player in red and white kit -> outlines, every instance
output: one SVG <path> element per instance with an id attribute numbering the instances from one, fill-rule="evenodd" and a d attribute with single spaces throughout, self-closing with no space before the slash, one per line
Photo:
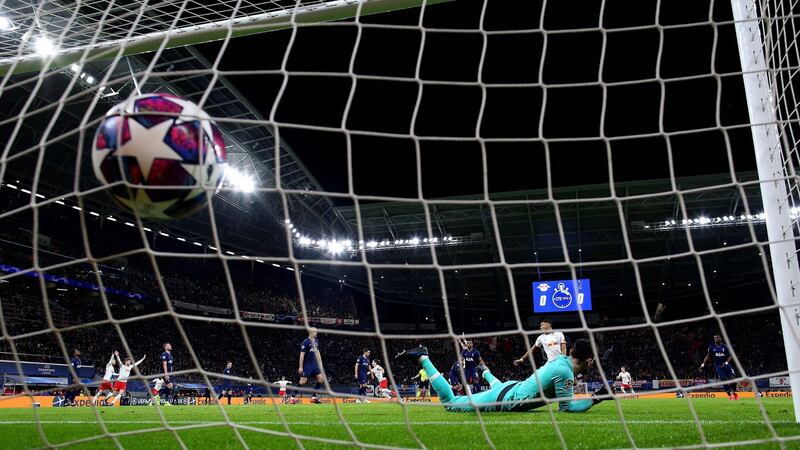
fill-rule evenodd
<path id="1" fill-rule="evenodd" d="M 105 401 L 107 402 L 113 395 L 112 377 L 117 376 L 119 373 L 114 372 L 115 366 L 115 357 L 118 357 L 118 352 L 114 351 L 105 367 L 105 372 L 101 383 L 95 395 L 92 400 L 92 404 L 96 405 L 99 397 L 102 393 L 106 396 Z"/>
<path id="2" fill-rule="evenodd" d="M 377 397 L 389 398 L 393 397 L 393 393 L 388 387 L 388 379 L 384 377 L 385 370 L 379 365 L 379 360 L 372 360 L 372 366 L 371 371 L 373 375 L 378 382 L 378 386 L 374 394 Z"/>
<path id="3" fill-rule="evenodd" d="M 632 394 L 636 394 L 632 387 L 632 378 L 631 374 L 627 371 L 625 366 L 622 366 L 620 372 L 617 376 L 616 379 L 620 380 L 620 386 L 623 394 L 627 394 L 626 389 L 629 389 Z"/>
<path id="4" fill-rule="evenodd" d="M 146 355 L 141 359 L 132 364 L 131 362 L 131 358 L 126 358 L 123 364 L 117 354 L 116 359 L 121 365 L 119 371 L 119 376 L 117 380 L 114 384 L 114 389 L 118 394 L 113 398 L 109 404 L 112 405 L 125 393 L 127 385 L 127 381 L 133 368 L 142 363 L 146 357 Z"/>
<path id="5" fill-rule="evenodd" d="M 291 382 L 285 379 L 285 376 L 282 376 L 280 380 L 275 383 L 279 386 L 279 392 L 278 394 L 284 403 L 286 403 L 288 398 L 287 391 L 286 392 L 287 386 L 292 384 Z"/>
<path id="6" fill-rule="evenodd" d="M 161 378 L 157 378 L 151 381 L 155 384 L 151 389 L 151 392 L 154 398 L 149 401 L 149 405 L 153 405 L 153 401 L 160 403 L 160 392 L 166 382 Z"/>

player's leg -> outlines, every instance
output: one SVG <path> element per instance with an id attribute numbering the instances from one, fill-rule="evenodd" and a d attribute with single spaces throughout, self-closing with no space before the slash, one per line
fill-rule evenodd
<path id="1" fill-rule="evenodd" d="M 303 376 L 301 376 L 298 384 L 299 386 L 303 386 L 307 383 L 308 379 L 307 377 Z M 296 397 L 298 393 L 297 390 L 293 390 L 291 397 L 294 398 Z M 300 397 L 302 397 L 302 392 L 300 392 Z"/>
<path id="2" fill-rule="evenodd" d="M 320 392 L 322 388 L 322 386 L 324 382 L 324 377 L 322 373 L 318 373 L 315 378 L 315 382 L 314 389 L 312 394 L 312 398 L 316 400 L 318 403 L 320 396 Z"/>
<path id="3" fill-rule="evenodd" d="M 734 381 L 729 384 L 730 388 L 730 390 L 734 399 L 735 400 L 739 400 L 739 397 L 737 391 L 737 382 Z M 736 376 L 735 372 L 731 366 L 729 370 L 729 375 L 730 379 L 732 379 L 736 378 Z"/>
<path id="4" fill-rule="evenodd" d="M 91 402 L 92 405 L 96 405 L 97 403 L 97 401 L 102 391 L 100 390 L 102 389 L 98 389 L 96 393 L 92 399 Z"/>

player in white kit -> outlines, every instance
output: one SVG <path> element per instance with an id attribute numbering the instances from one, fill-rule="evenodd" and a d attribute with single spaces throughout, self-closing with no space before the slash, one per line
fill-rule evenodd
<path id="1" fill-rule="evenodd" d="M 514 365 L 518 365 L 524 363 L 528 358 L 535 348 L 541 348 L 548 362 L 552 361 L 558 357 L 566 354 L 566 340 L 564 334 L 553 330 L 552 323 L 548 320 L 543 320 L 540 324 L 540 329 L 543 333 L 536 340 L 534 345 L 521 357 L 514 361 Z"/>
<path id="2" fill-rule="evenodd" d="M 127 381 L 133 368 L 142 363 L 146 357 L 145 354 L 142 359 L 131 364 L 131 358 L 126 358 L 123 365 L 117 354 L 116 359 L 121 365 L 119 371 L 119 376 L 117 380 L 114 384 L 114 390 L 117 391 L 117 395 L 111 400 L 110 405 L 113 405 L 125 393 L 127 385 Z"/>
<path id="3" fill-rule="evenodd" d="M 285 379 L 285 376 L 282 376 L 280 380 L 275 383 L 279 386 L 279 391 L 278 396 L 282 399 L 284 403 L 286 403 L 288 399 L 287 390 L 286 392 L 287 386 L 292 384 L 291 382 Z"/>
<path id="4" fill-rule="evenodd" d="M 157 378 L 153 380 L 154 386 L 151 390 L 153 397 L 149 402 L 150 406 L 154 404 L 153 400 L 154 401 L 160 403 L 160 396 L 159 394 L 165 383 L 164 378 Z"/>
<path id="5" fill-rule="evenodd" d="M 622 366 L 620 372 L 617 376 L 616 379 L 620 380 L 620 386 L 623 394 L 627 394 L 626 389 L 629 389 L 632 394 L 636 394 L 632 387 L 632 378 L 631 374 L 627 371 L 625 366 Z"/>
<path id="6" fill-rule="evenodd" d="M 377 397 L 388 398 L 392 398 L 392 391 L 388 387 L 388 379 L 384 377 L 385 370 L 379 364 L 379 360 L 373 360 L 372 363 L 371 371 L 373 375 L 378 382 L 378 386 L 374 394 Z"/>
<path id="7" fill-rule="evenodd" d="M 105 372 L 101 383 L 95 395 L 92 400 L 92 404 L 96 406 L 99 396 L 102 394 L 106 395 L 105 401 L 107 402 L 113 395 L 113 391 L 112 378 L 118 375 L 118 373 L 114 372 L 115 366 L 115 357 L 118 356 L 118 352 L 114 351 L 105 367 Z"/>

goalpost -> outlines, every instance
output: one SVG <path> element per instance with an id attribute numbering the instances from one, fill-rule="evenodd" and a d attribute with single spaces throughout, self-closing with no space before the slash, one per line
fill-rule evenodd
<path id="1" fill-rule="evenodd" d="M 120 216 L 106 211 L 102 214 L 95 212 L 84 202 L 99 190 L 80 181 L 80 173 L 76 174 L 73 191 L 50 198 L 41 192 L 43 166 L 53 155 L 46 150 L 63 138 L 75 138 L 84 148 L 78 150 L 74 166 L 80 168 L 81 159 L 91 147 L 91 137 L 100 115 L 106 111 L 109 102 L 122 101 L 123 97 L 111 97 L 105 86 L 129 85 L 130 95 L 148 82 L 152 86 L 151 74 L 162 75 L 172 69 L 156 68 L 157 61 L 137 67 L 125 57 L 157 52 L 215 41 L 222 41 L 219 57 L 223 55 L 232 39 L 253 34 L 289 28 L 295 34 L 300 27 L 345 19 L 353 19 L 352 25 L 362 31 L 360 17 L 405 8 L 423 8 L 419 24 L 410 27 L 423 33 L 427 31 L 422 18 L 426 10 L 439 3 L 449 3 L 453 0 L 336 0 L 248 2 L 241 0 L 222 1 L 209 8 L 203 1 L 181 0 L 114 2 L 84 2 L 78 5 L 55 2 L 30 3 L 13 0 L 0 0 L 0 102 L 11 97 L 13 116 L 0 115 L 0 131 L 9 135 L 0 135 L 0 189 L 22 190 L 30 195 L 30 203 L 24 207 L 0 211 L 0 221 L 31 212 L 36 222 L 40 208 L 61 206 L 80 216 L 82 231 L 87 232 L 85 221 L 94 217 L 106 216 L 141 233 L 143 243 L 141 251 L 150 261 L 154 278 L 161 279 L 157 258 L 164 256 L 153 249 L 149 241 L 151 237 L 186 242 L 187 238 L 168 229 L 154 231 L 137 217 Z M 195 245 L 207 252 L 200 256 L 191 253 L 167 252 L 168 256 L 201 257 L 214 256 L 222 263 L 226 288 L 226 295 L 230 295 L 233 319 L 213 319 L 214 323 L 236 325 L 246 334 L 245 328 L 257 326 L 243 318 L 274 316 L 269 311 L 248 313 L 245 317 L 229 264 L 246 261 L 272 265 L 294 272 L 303 317 L 309 317 L 309 311 L 300 272 L 303 265 L 320 262 L 299 255 L 299 251 L 311 248 L 330 255 L 330 264 L 346 268 L 357 266 L 365 271 L 371 303 L 372 317 L 376 330 L 368 335 L 380 341 L 380 347 L 372 350 L 387 363 L 387 375 L 393 388 L 399 384 L 398 374 L 392 372 L 389 345 L 393 337 L 381 329 L 374 286 L 377 269 L 403 270 L 405 265 L 397 262 L 373 263 L 368 256 L 370 252 L 418 247 L 430 249 L 432 263 L 412 265 L 435 272 L 441 289 L 443 309 L 447 312 L 454 294 L 446 288 L 445 271 L 485 269 L 502 271 L 511 289 L 508 295 L 514 315 L 513 329 L 504 329 L 498 334 L 520 336 L 530 346 L 530 329 L 518 306 L 527 301 L 525 294 L 514 291 L 514 269 L 519 267 L 552 268 L 556 263 L 540 263 L 537 255 L 520 264 L 512 262 L 505 251 L 497 209 L 504 206 L 545 203 L 555 208 L 556 225 L 560 238 L 558 244 L 564 255 L 563 266 L 568 268 L 571 278 L 578 279 L 580 270 L 593 265 L 575 257 L 565 235 L 565 226 L 558 208 L 575 203 L 598 201 L 614 202 L 619 207 L 620 245 L 625 248 L 625 256 L 622 260 L 594 262 L 596 266 L 629 263 L 634 267 L 636 290 L 641 303 L 644 322 L 605 328 L 590 325 L 587 313 L 580 311 L 581 328 L 572 331 L 589 334 L 594 345 L 596 335 L 604 331 L 613 331 L 646 329 L 656 336 L 659 351 L 677 387 L 667 392 L 683 393 L 691 389 L 683 389 L 662 338 L 664 327 L 648 311 L 645 300 L 652 301 L 653 294 L 647 291 L 639 270 L 641 265 L 655 261 L 665 264 L 671 255 L 637 259 L 633 254 L 628 230 L 634 226 L 626 220 L 622 203 L 631 199 L 615 189 L 611 151 L 608 151 L 609 195 L 591 199 L 564 200 L 555 196 L 552 181 L 548 181 L 547 196 L 544 200 L 497 201 L 489 192 L 486 141 L 493 141 L 480 136 L 479 124 L 475 137 L 445 136 L 426 137 L 415 134 L 414 125 L 422 98 L 421 93 L 415 103 L 411 131 L 400 136 L 414 141 L 416 161 L 421 161 L 420 141 L 471 140 L 480 144 L 483 168 L 481 197 L 476 200 L 444 200 L 424 197 L 419 180 L 419 197 L 405 202 L 417 202 L 424 214 L 425 222 L 419 224 L 419 237 L 377 236 L 386 240 L 370 241 L 377 237 L 367 234 L 361 209 L 365 202 L 383 201 L 388 202 L 398 201 L 392 196 L 358 195 L 354 190 L 352 155 L 348 153 L 348 187 L 346 192 L 320 192 L 310 181 L 304 189 L 286 185 L 281 177 L 282 159 L 291 157 L 281 149 L 270 149 L 267 156 L 278 163 L 270 174 L 277 179 L 251 190 L 275 196 L 283 215 L 278 226 L 286 228 L 287 256 L 261 255 L 235 249 L 228 250 L 220 239 L 213 208 L 208 213 L 210 225 L 207 237 L 195 234 Z M 726 142 L 732 178 L 715 186 L 704 186 L 701 190 L 711 190 L 722 187 L 738 189 L 746 200 L 745 188 L 755 186 L 760 188 L 764 211 L 768 242 L 759 241 L 755 229 L 761 224 L 748 219 L 738 225 L 748 226 L 751 238 L 745 245 L 764 250 L 763 264 L 771 270 L 770 295 L 774 302 L 770 307 L 754 308 L 753 312 L 775 311 L 779 314 L 788 370 L 774 375 L 787 376 L 791 381 L 795 420 L 800 423 L 800 296 L 800 272 L 797 240 L 800 235 L 800 163 L 800 95 L 795 93 L 800 65 L 800 14 L 795 3 L 786 0 L 731 0 L 734 23 L 717 24 L 711 19 L 699 23 L 713 28 L 715 34 L 721 25 L 734 25 L 742 69 L 739 74 L 743 78 L 758 172 L 758 181 L 742 183 L 735 178 L 730 144 Z M 439 260 L 437 249 L 446 245 L 455 248 L 460 238 L 446 235 L 436 226 L 433 208 L 452 205 L 470 205 L 488 211 L 484 215 L 487 237 L 496 252 L 493 262 L 474 265 L 450 265 Z M 327 198 L 338 198 L 354 203 L 356 231 L 354 235 L 334 243 L 331 236 L 306 236 L 295 230 L 289 210 L 289 196 L 307 196 L 323 201 Z M 248 76 L 278 74 L 286 78 L 268 117 L 261 116 L 251 105 L 244 105 L 245 113 L 235 118 L 217 117 L 221 129 L 230 136 L 234 126 L 253 126 L 273 130 L 275 140 L 281 141 L 276 111 L 292 73 L 286 65 L 293 52 L 294 39 L 291 39 L 282 58 L 281 68 L 277 70 L 249 71 Z M 282 431 L 264 430 L 237 424 L 221 409 L 226 425 L 232 427 L 241 445 L 248 447 L 238 430 L 243 429 L 291 438 L 301 447 L 304 441 L 365 447 L 382 447 L 367 443 L 357 437 L 335 403 L 341 424 L 347 432 L 347 439 L 334 439 L 300 434 L 290 428 L 291 423 L 279 414 Z M 603 69 L 601 64 L 597 79 L 590 82 L 546 82 L 541 69 L 535 82 L 498 83 L 503 89 L 516 84 L 536 86 L 543 90 L 590 85 L 603 89 L 602 111 L 596 119 L 600 124 L 605 120 L 606 96 L 609 86 L 627 86 L 653 81 L 662 85 L 670 81 L 657 72 L 653 80 L 635 79 L 610 83 L 603 80 Z M 49 266 L 41 265 L 37 255 L 38 243 L 33 242 L 31 266 L 21 269 L 39 275 L 47 320 L 43 330 L 55 334 L 66 358 L 68 350 L 61 333 L 65 327 L 53 320 L 53 314 L 48 305 L 43 274 L 74 265 L 62 262 Z M 191 346 L 180 320 L 204 319 L 203 314 L 178 313 L 175 309 L 183 300 L 166 301 L 167 311 L 162 315 L 175 320 L 181 336 L 189 347 L 187 353 L 195 372 L 202 376 L 205 384 L 211 385 L 211 378 L 219 372 L 203 366 L 203 362 Z M 184 70 L 185 78 L 208 77 L 209 82 L 199 97 L 205 102 L 216 85 L 224 85 L 231 93 L 235 88 L 234 74 L 222 74 L 217 61 L 203 61 L 205 67 Z M 580 32 L 582 28 L 550 30 L 543 26 L 549 1 L 543 0 L 541 16 L 532 21 L 529 29 L 495 30 L 497 35 L 540 34 L 544 40 L 541 63 L 544 67 L 547 39 L 557 34 Z M 677 218 L 684 220 L 683 224 L 673 222 L 667 226 L 690 235 L 691 221 L 674 170 L 670 167 L 671 190 L 644 196 L 677 195 Z M 70 77 L 69 88 L 80 87 L 81 91 L 76 94 L 68 89 L 53 102 L 42 104 L 39 91 L 49 78 L 66 75 Z M 386 138 L 397 138 L 399 133 L 355 131 L 347 129 L 347 115 L 355 100 L 355 88 L 348 99 L 341 127 L 318 127 L 329 132 L 338 132 L 346 136 L 348 144 L 354 135 L 376 135 Z M 68 103 L 89 98 L 84 115 L 73 121 L 75 126 L 69 129 L 62 129 L 55 126 Z M 769 443 L 783 446 L 789 442 L 797 442 L 797 438 L 782 436 L 774 428 L 760 400 L 756 398 L 761 416 L 770 432 L 768 437 L 739 444 Z M 568 140 L 562 138 L 550 139 L 540 134 L 533 138 L 520 138 L 515 136 L 494 138 L 494 142 L 533 142 L 543 144 L 547 158 L 548 180 L 552 179 L 550 168 L 551 151 L 548 146 Z M 10 345 L 17 366 L 21 368 L 22 358 L 14 346 L 19 337 L 9 330 L 3 318 L 9 313 L 0 308 L 0 344 Z M 107 318 L 100 324 L 112 327 L 124 344 L 126 355 L 138 350 L 129 348 L 122 326 L 134 322 L 136 318 L 121 321 L 113 317 L 107 307 Z M 704 434 L 702 421 L 689 400 L 689 410 L 702 442 L 688 446 L 708 448 L 738 444 L 710 442 Z M 30 166 L 32 184 L 17 186 L 12 167 L 25 158 L 35 161 Z M 31 142 L 19 142 L 16 138 L 23 134 L 23 122 L 38 115 L 44 116 L 42 133 L 31 133 Z M 382 76 L 387 79 L 406 77 L 421 86 L 426 83 L 448 84 L 440 80 L 424 80 L 419 69 L 426 43 L 423 37 L 413 76 Z M 709 308 L 706 318 L 717 322 L 725 334 L 723 319 L 747 313 L 721 314 L 715 311 L 708 291 L 704 290 L 703 297 Z M 634 434 L 629 430 L 619 397 L 613 397 L 612 401 L 630 446 L 638 446 Z M 258 323 L 258 328 L 266 330 L 304 330 L 310 327 L 310 321 L 297 326 L 274 323 Z M 74 263 L 91 264 L 95 272 L 101 298 L 106 299 L 98 259 L 91 257 Z M 413 430 L 413 421 L 408 412 L 409 404 L 403 403 L 404 424 L 420 448 L 426 446 Z M 598 26 L 585 26 L 602 34 L 604 55 L 609 31 L 604 26 L 604 6 L 601 6 Z M 446 329 L 435 336 L 455 342 L 460 337 L 447 315 Z M 669 138 L 671 132 L 665 131 L 662 123 L 657 133 L 632 133 L 621 138 L 652 136 Z M 486 39 L 491 33 L 483 29 L 483 15 L 477 29 L 450 31 L 454 34 L 475 33 Z M 544 129 L 546 104 L 553 101 L 545 96 L 537 123 L 532 123 L 530 128 Z M 487 446 L 495 446 L 484 422 L 485 415 L 478 414 L 477 419 Z M 645 25 L 628 26 L 629 30 L 648 29 L 663 33 L 665 26 L 657 22 L 657 17 L 655 22 Z M 568 447 L 555 416 L 546 416 L 564 448 Z M 751 383 L 763 374 L 745 374 L 737 356 L 735 363 L 739 377 Z M 161 415 L 163 428 L 173 433 L 175 438 L 184 446 L 178 433 L 182 427 L 171 424 Z M 110 432 L 94 409 L 103 434 L 95 438 L 108 437 L 116 441 L 120 434 Z M 353 70 L 355 55 L 349 69 L 332 75 L 358 80 L 362 77 Z M 456 82 L 478 86 L 485 91 L 493 88 L 492 83 L 483 81 L 479 75 L 478 82 Z M 258 357 L 247 338 L 247 355 L 257 368 Z M 607 137 L 601 126 L 599 135 L 590 137 L 609 145 L 615 138 Z M 23 276 L 18 272 L 0 272 L 0 282 Z M 611 367 L 601 366 L 602 378 L 612 384 Z M 700 261 L 701 252 L 690 245 L 686 254 Z M 82 70 L 93 62 L 101 72 L 99 76 Z M 363 333 L 334 330 L 332 336 L 345 335 L 363 336 Z M 370 24 L 372 28 L 387 30 L 404 28 L 399 26 Z M 477 124 L 481 123 L 487 101 L 483 96 Z M 187 58 L 196 62 L 201 59 L 193 48 Z M 266 384 L 264 374 L 258 369 L 256 383 Z M 342 253 L 355 256 L 351 261 L 341 261 L 337 259 Z M 159 290 L 168 299 L 166 284 L 159 282 Z M 25 384 L 25 395 L 34 395 L 35 388 Z M 681 134 L 699 133 L 704 127 L 698 126 Z M 729 131 L 717 120 L 714 131 Z M 422 162 L 416 166 L 418 180 L 422 178 Z M 703 76 L 716 77 L 713 59 L 711 70 Z M 318 203 L 310 206 L 303 204 L 303 212 L 311 211 Z M 482 67 L 486 50 L 483 46 L 479 60 Z M 702 264 L 698 263 L 705 289 L 705 276 Z M 663 100 L 659 108 L 659 118 L 664 118 Z M 293 162 L 299 171 L 306 171 L 300 162 Z M 246 103 L 242 98 L 232 98 L 230 102 Z M 595 345 L 596 356 L 601 356 L 603 350 Z M 745 204 L 746 214 L 757 214 Z M 671 148 L 667 145 L 670 165 L 672 161 Z M 723 248 L 714 248 L 710 253 L 723 252 Z M 114 96 L 123 91 L 111 88 Z M 319 224 L 318 229 L 325 229 L 329 224 Z M 490 333 L 477 333 L 477 337 L 485 337 Z M 378 79 L 383 77 L 372 75 L 366 78 Z M 326 381 L 327 393 L 333 393 Z M 197 307 L 184 301 L 183 306 Z M 232 146 L 245 147 L 234 141 Z M 693 76 L 676 77 L 689 80 Z M 484 0 L 484 10 L 487 2 L 500 0 Z M 314 125 L 305 127 L 314 131 Z M 590 139 L 578 138 L 576 142 Z M 171 83 L 165 76 L 165 84 Z"/>
<path id="2" fill-rule="evenodd" d="M 794 28 L 792 11 L 783 9 L 784 2 L 763 2 L 757 6 L 753 0 L 732 0 L 738 44 L 753 138 L 768 235 L 771 265 L 774 277 L 775 295 L 779 309 L 786 355 L 791 382 L 796 421 L 800 423 L 800 320 L 800 296 L 797 291 L 800 280 L 797 241 L 800 229 L 793 213 L 798 203 L 798 158 L 797 141 L 793 133 L 798 117 L 798 101 L 792 85 L 798 69 L 790 66 L 789 62 L 798 55 L 798 36 Z"/>

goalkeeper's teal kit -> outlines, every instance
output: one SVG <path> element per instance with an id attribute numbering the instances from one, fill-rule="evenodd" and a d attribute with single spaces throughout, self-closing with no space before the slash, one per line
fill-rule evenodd
<path id="1" fill-rule="evenodd" d="M 483 372 L 483 377 L 491 386 L 489 390 L 468 396 L 455 396 L 448 382 L 437 370 L 427 357 L 420 362 L 428 374 L 430 380 L 446 410 L 454 412 L 469 412 L 478 409 L 483 412 L 502 411 L 526 411 L 547 405 L 541 396 L 542 392 L 547 399 L 563 398 L 567 399 L 573 396 L 574 379 L 572 363 L 570 357 L 562 355 L 544 365 L 524 381 L 511 381 L 501 382 L 487 370 Z M 559 401 L 559 411 L 572 412 L 580 412 L 588 410 L 593 404 L 591 399 Z M 491 404 L 499 402 L 509 402 L 502 404 Z"/>

